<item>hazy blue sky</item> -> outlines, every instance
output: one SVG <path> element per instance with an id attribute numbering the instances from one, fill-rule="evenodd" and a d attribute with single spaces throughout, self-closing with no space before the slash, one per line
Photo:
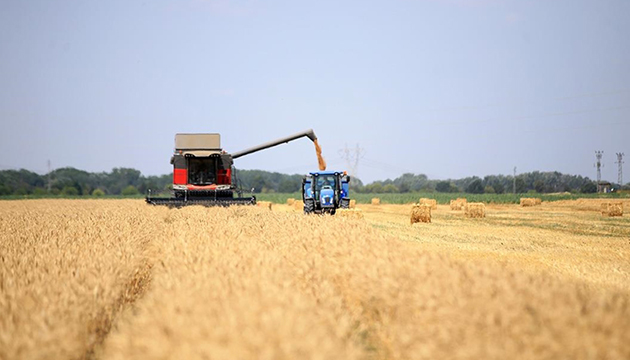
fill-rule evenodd
<path id="1" fill-rule="evenodd" d="M 603 178 L 617 181 L 616 152 L 630 152 L 630 0 L 503 1 L 483 0 L 353 1 L 240 1 L 218 0 L 147 1 L 0 1 L 0 168 L 24 168 L 43 173 L 50 158 L 53 168 L 70 166 L 91 171 L 109 171 L 114 167 L 134 167 L 146 174 L 169 173 L 175 132 L 219 132 L 225 150 L 232 152 L 312 127 L 316 131 L 331 169 L 346 168 L 338 152 L 346 145 L 364 148 L 358 176 L 365 181 L 393 178 L 405 172 L 423 173 L 432 178 L 456 178 L 473 175 L 510 174 L 516 165 L 519 172 L 552 170 L 595 177 L 594 150 L 604 150 Z M 302 173 L 318 168 L 313 145 L 306 139 L 237 159 L 237 168 Z M 630 161 L 627 161 L 625 181 L 630 180 Z"/>

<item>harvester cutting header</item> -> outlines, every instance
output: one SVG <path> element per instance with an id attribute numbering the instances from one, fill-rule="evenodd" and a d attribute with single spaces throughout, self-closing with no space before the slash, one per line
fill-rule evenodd
<path id="1" fill-rule="evenodd" d="M 246 155 L 298 139 L 302 137 L 307 137 L 315 143 L 317 149 L 317 138 L 313 130 L 310 129 L 287 137 L 265 143 L 233 154 L 229 154 L 221 148 L 220 134 L 214 133 L 181 133 L 175 135 L 175 150 L 170 162 L 174 166 L 173 173 L 173 196 L 169 198 L 154 198 L 149 194 L 146 199 L 148 203 L 156 205 L 165 205 L 178 207 L 187 205 L 224 206 L 239 204 L 256 204 L 255 196 L 247 197 L 234 197 L 234 192 L 241 193 L 233 181 L 233 160 Z"/>

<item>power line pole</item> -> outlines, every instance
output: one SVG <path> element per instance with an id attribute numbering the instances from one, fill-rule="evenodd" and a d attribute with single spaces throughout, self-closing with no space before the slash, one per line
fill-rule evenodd
<path id="1" fill-rule="evenodd" d="M 619 182 L 619 186 L 623 186 L 623 166 L 622 168 L 623 162 L 623 157 L 627 154 L 621 153 L 617 153 L 617 163 L 619 167 L 619 171 L 617 175 L 617 181 Z"/>
<path id="2" fill-rule="evenodd" d="M 359 162 L 361 158 L 363 158 L 365 152 L 364 149 L 360 148 L 358 143 L 354 149 L 349 149 L 346 143 L 344 149 L 339 150 L 339 154 L 346 162 L 349 174 L 354 178 L 358 178 L 358 172 Z"/>
<path id="3" fill-rule="evenodd" d="M 513 170 L 513 193 L 516 194 L 516 173 L 517 167 L 515 166 Z"/>
<path id="4" fill-rule="evenodd" d="M 601 169 L 602 165 L 601 160 L 604 152 L 602 151 L 595 151 L 597 162 L 596 161 L 597 175 L 597 193 L 601 192 Z"/>

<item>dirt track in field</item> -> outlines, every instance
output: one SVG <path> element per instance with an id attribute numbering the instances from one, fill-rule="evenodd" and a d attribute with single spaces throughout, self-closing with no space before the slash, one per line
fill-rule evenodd
<path id="1" fill-rule="evenodd" d="M 254 207 L 225 209 L 193 207 L 177 210 L 147 206 L 139 201 L 47 200 L 0 202 L 0 358 L 92 358 L 115 359 L 142 358 L 283 359 L 536 358 L 598 358 L 619 359 L 630 358 L 630 235 L 630 217 L 601 218 L 596 200 L 550 203 L 530 208 L 507 205 L 488 205 L 486 219 L 470 219 L 439 205 L 430 224 L 409 225 L 410 205 L 361 205 L 364 220 L 324 216 L 305 216 L 286 205 L 273 205 L 271 210 Z"/>

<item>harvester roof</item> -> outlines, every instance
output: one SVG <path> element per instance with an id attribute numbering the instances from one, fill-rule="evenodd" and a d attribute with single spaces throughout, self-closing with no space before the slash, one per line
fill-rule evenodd
<path id="1" fill-rule="evenodd" d="M 212 154 L 216 154 L 221 153 L 220 134 L 216 133 L 179 133 L 175 135 L 175 152 L 182 154 L 191 154 L 197 156 L 208 156 Z"/>

